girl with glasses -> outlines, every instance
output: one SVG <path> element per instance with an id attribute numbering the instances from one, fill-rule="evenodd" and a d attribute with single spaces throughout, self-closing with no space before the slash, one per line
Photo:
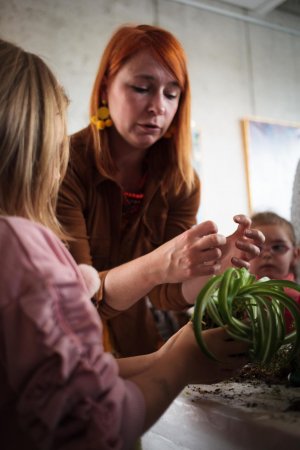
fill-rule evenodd
<path id="1" fill-rule="evenodd" d="M 296 267 L 299 256 L 299 248 L 296 244 L 296 239 L 293 225 L 289 221 L 275 213 L 270 211 L 266 211 L 252 215 L 252 226 L 262 232 L 265 237 L 265 243 L 260 248 L 260 255 L 250 261 L 250 271 L 259 278 L 266 276 L 271 279 L 278 279 L 295 281 L 296 277 Z M 300 303 L 299 293 L 288 288 L 287 294 L 295 299 L 296 303 Z M 289 331 L 292 326 L 291 319 L 287 311 L 286 316 L 286 324 Z"/>

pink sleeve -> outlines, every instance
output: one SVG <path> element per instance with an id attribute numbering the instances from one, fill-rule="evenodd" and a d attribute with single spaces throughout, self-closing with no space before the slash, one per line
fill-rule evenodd
<path id="1" fill-rule="evenodd" d="M 0 379 L 4 378 L 12 395 L 8 402 L 14 402 L 18 417 L 23 429 L 40 448 L 74 450 L 93 448 L 106 449 L 131 449 L 142 432 L 145 412 L 145 406 L 141 391 L 131 382 L 122 380 L 118 375 L 118 367 L 112 355 L 103 352 L 101 324 L 84 288 L 80 274 L 75 263 L 59 241 L 48 231 L 23 219 L 6 219 L 0 218 L 0 253 L 4 261 L 0 275 L 0 360 L 4 362 L 0 367 Z M 5 384 L 0 387 L 0 393 L 6 389 Z"/>

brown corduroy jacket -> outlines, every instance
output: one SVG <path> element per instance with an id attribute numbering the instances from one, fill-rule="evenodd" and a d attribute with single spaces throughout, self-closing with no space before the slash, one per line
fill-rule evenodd
<path id="1" fill-rule="evenodd" d="M 142 206 L 139 212 L 133 215 L 129 226 L 122 228 L 122 190 L 116 182 L 101 175 L 93 163 L 92 150 L 88 144 L 89 127 L 73 135 L 71 139 L 70 161 L 68 171 L 61 188 L 58 203 L 58 216 L 61 223 L 74 239 L 70 243 L 70 251 L 77 262 L 93 265 L 99 272 L 101 280 L 101 287 L 97 297 L 98 307 L 105 331 L 104 336 L 106 350 L 110 350 L 107 341 L 107 332 L 114 351 L 120 356 L 130 356 L 149 353 L 156 350 L 162 343 L 150 310 L 144 298 L 127 310 L 120 313 L 107 305 L 105 301 L 105 276 L 110 269 L 147 253 L 189 228 L 196 223 L 196 216 L 200 199 L 200 186 L 198 178 L 194 188 L 189 194 L 184 188 L 179 194 L 175 194 L 171 178 L 167 192 L 163 192 L 161 185 L 162 173 L 152 173 L 149 167 Z M 157 309 L 180 311 L 188 307 L 181 293 L 181 283 L 160 285 L 154 288 L 147 296 Z"/>

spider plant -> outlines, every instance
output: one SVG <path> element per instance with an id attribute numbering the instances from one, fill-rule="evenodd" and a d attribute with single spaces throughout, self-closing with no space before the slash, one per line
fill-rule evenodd
<path id="1" fill-rule="evenodd" d="M 196 340 L 204 353 L 211 358 L 216 359 L 207 347 L 202 337 L 205 316 L 209 316 L 215 326 L 226 327 L 227 332 L 232 338 L 244 341 L 249 344 L 249 352 L 251 361 L 265 365 L 269 364 L 283 346 L 287 344 L 288 350 L 287 361 L 294 360 L 300 348 L 300 310 L 295 301 L 284 292 L 284 288 L 291 288 L 300 292 L 300 286 L 294 282 L 282 280 L 271 280 L 266 277 L 258 280 L 244 268 L 240 269 L 228 268 L 223 274 L 212 277 L 200 292 L 196 301 L 193 317 L 193 323 Z M 294 321 L 294 331 L 286 333 L 284 313 L 285 308 L 289 311 Z"/>

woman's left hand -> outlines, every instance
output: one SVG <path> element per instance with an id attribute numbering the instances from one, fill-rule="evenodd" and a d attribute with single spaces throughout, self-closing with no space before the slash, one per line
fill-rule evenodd
<path id="1" fill-rule="evenodd" d="M 256 229 L 251 228 L 251 219 L 244 215 L 236 215 L 233 219 L 238 225 L 237 230 L 231 235 L 226 238 L 226 243 L 222 248 L 221 269 L 221 273 L 227 268 L 232 265 L 239 268 L 244 267 L 248 269 L 249 267 L 249 261 L 258 256 L 260 252 L 260 249 L 265 240 L 265 238 L 262 232 Z"/>
<path id="2" fill-rule="evenodd" d="M 236 231 L 231 235 L 226 238 L 226 243 L 219 247 L 222 253 L 221 257 L 218 259 L 219 269 L 216 273 L 221 274 L 228 268 L 234 266 L 240 268 L 242 267 L 249 268 L 249 262 L 254 258 L 260 254 L 260 249 L 265 240 L 265 238 L 262 232 L 256 229 L 251 228 L 251 219 L 244 215 L 236 215 L 233 219 L 238 225 Z M 182 293 L 188 304 L 193 304 L 197 295 L 209 278 L 208 276 L 198 276 L 182 283 Z"/>

